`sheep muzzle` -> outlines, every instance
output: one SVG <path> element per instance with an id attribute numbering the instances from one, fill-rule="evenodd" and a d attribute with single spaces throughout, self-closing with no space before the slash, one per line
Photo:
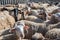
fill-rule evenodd
<path id="1" fill-rule="evenodd" d="M 29 26 L 24 26 L 24 30 L 28 30 L 29 28 Z"/>

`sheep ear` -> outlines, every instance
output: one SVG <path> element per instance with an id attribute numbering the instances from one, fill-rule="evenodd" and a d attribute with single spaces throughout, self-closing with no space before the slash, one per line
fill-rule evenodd
<path id="1" fill-rule="evenodd" d="M 29 26 L 24 26 L 24 30 L 28 30 L 29 28 Z"/>

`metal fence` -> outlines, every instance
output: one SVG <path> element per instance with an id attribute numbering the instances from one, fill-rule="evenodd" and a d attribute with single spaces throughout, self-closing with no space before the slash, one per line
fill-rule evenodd
<path id="1" fill-rule="evenodd" d="M 21 3 L 25 3 L 29 0 L 0 0 L 0 5 L 11 4 Z"/>
<path id="2" fill-rule="evenodd" d="M 1 5 L 10 4 L 22 3 L 27 3 L 28 1 L 31 2 L 38 2 L 41 1 L 39 2 L 46 1 L 52 1 L 56 2 L 56 1 L 60 2 L 60 0 L 0 0 L 0 3 Z"/>

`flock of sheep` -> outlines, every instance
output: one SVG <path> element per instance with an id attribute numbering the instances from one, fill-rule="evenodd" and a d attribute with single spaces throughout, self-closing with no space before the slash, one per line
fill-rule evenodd
<path id="1" fill-rule="evenodd" d="M 32 2 L 32 3 L 23 4 L 13 5 L 9 4 L 5 5 L 0 5 L 0 40 L 13 40 L 13 39 L 16 40 L 60 40 L 60 4 L 58 3 L 59 4 L 55 3 L 56 4 L 44 3 L 40 2 L 36 3 Z M 8 37 L 5 37 L 9 35 L 7 34 L 11 35 L 10 34 L 14 36 L 10 38 L 10 39 Z M 18 7 L 17 13 L 16 10 L 13 10 L 16 8 Z M 5 39 L 7 38 L 9 39 Z"/>

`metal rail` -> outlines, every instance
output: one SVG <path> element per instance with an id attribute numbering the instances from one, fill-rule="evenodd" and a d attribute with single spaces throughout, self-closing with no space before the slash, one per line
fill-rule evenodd
<path id="1" fill-rule="evenodd" d="M 18 3 L 27 3 L 28 1 L 31 2 L 39 2 L 40 1 L 40 2 L 44 1 L 48 1 L 47 0 L 0 0 L 0 4 L 2 5 L 9 4 L 16 4 L 17 2 L 18 1 Z M 48 0 L 49 1 L 56 2 L 60 2 L 60 0 Z"/>
<path id="2" fill-rule="evenodd" d="M 0 0 L 0 5 L 11 4 L 16 4 L 17 2 L 18 1 L 18 3 L 26 3 L 28 0 Z"/>

